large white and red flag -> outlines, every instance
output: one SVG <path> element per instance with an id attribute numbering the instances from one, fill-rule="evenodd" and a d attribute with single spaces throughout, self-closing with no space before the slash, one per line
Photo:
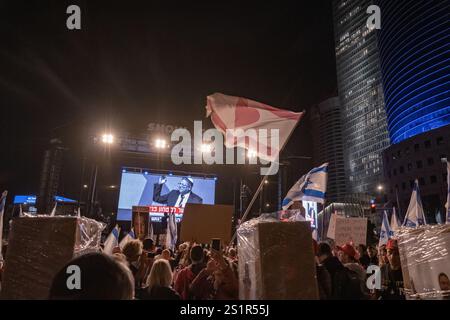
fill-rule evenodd
<path id="1" fill-rule="evenodd" d="M 210 116 L 214 126 L 225 136 L 225 146 L 228 148 L 238 147 L 245 148 L 259 158 L 268 161 L 274 161 L 299 121 L 303 115 L 303 111 L 298 113 L 273 107 L 265 104 L 241 97 L 230 96 L 219 93 L 216 93 L 207 97 L 207 116 Z M 253 131 L 257 135 L 247 134 L 242 139 L 242 131 L 247 132 Z M 277 143 L 272 143 L 277 139 Z"/>

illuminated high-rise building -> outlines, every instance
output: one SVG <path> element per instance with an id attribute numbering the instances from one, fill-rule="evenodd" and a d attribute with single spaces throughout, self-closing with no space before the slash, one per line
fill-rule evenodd
<path id="1" fill-rule="evenodd" d="M 347 191 L 354 194 L 375 194 L 377 186 L 382 180 L 383 172 L 382 151 L 390 145 L 384 104 L 379 53 L 377 46 L 377 29 L 370 30 L 367 26 L 367 21 L 370 16 L 367 12 L 367 8 L 375 2 L 371 0 L 333 0 L 334 31 L 338 88 L 341 104 L 342 129 Z"/>

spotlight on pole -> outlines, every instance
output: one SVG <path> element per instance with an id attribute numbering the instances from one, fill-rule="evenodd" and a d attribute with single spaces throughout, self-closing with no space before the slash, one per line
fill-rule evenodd
<path id="1" fill-rule="evenodd" d="M 102 142 L 105 144 L 113 144 L 114 142 L 114 136 L 111 134 L 103 134 L 102 137 Z"/>
<path id="2" fill-rule="evenodd" d="M 154 141 L 154 146 L 158 149 L 165 149 L 167 147 L 167 143 L 165 139 L 161 139 L 159 138 Z"/>

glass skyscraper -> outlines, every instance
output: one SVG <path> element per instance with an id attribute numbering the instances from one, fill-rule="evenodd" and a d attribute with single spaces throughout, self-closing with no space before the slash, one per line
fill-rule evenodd
<path id="1" fill-rule="evenodd" d="M 342 127 L 345 169 L 347 180 L 347 191 L 354 194 L 375 194 L 377 185 L 382 181 L 383 171 L 382 151 L 390 145 L 384 104 L 376 30 L 370 30 L 366 25 L 369 15 L 366 11 L 374 2 L 370 0 L 333 0 L 334 32 L 338 87 L 341 104 Z"/>
<path id="2" fill-rule="evenodd" d="M 443 0 L 438 1 L 416 0 L 379 0 L 382 16 L 382 27 L 379 34 L 379 43 L 380 57 L 383 75 L 383 83 L 388 119 L 388 127 L 392 143 L 396 144 L 409 138 L 434 129 L 450 124 L 450 2 Z"/>

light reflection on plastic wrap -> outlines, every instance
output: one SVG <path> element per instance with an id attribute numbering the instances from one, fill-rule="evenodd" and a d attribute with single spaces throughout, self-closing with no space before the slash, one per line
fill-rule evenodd
<path id="1" fill-rule="evenodd" d="M 450 256 L 449 252 L 450 248 L 450 225 L 426 225 L 414 229 L 408 228 L 401 228 L 397 234 L 406 295 L 408 299 L 450 299 Z"/>
<path id="2" fill-rule="evenodd" d="M 107 224 L 83 217 L 80 218 L 78 218 L 78 230 L 77 234 L 78 238 L 75 245 L 74 252 L 74 256 L 87 253 L 93 251 L 99 251 L 101 240 L 101 235 Z"/>

